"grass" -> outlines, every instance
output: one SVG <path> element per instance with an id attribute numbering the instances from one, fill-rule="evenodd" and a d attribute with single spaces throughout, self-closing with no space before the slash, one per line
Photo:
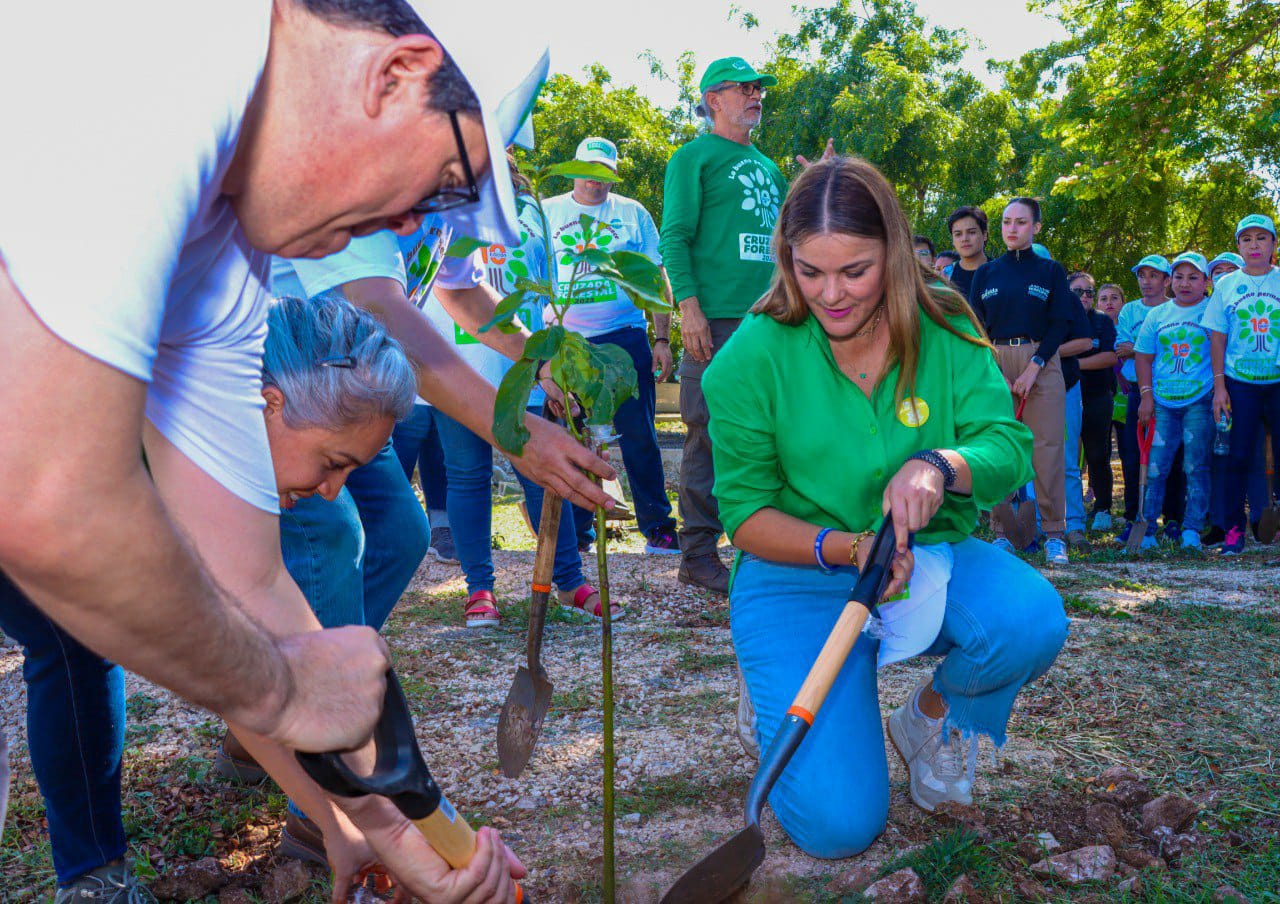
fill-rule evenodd
<path id="1" fill-rule="evenodd" d="M 982 893 L 1000 893 L 1006 891 L 1008 883 L 1006 864 L 1013 858 L 1009 844 L 982 842 L 973 831 L 957 827 L 947 831 L 916 850 L 888 862 L 880 869 L 880 875 L 885 876 L 902 869 L 911 868 L 919 875 L 931 900 L 940 900 L 960 875 L 965 874 Z"/>

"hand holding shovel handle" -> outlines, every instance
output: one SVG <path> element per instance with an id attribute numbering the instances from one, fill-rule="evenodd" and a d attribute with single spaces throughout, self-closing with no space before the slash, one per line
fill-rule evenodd
<path id="1" fill-rule="evenodd" d="M 295 754 L 309 776 L 328 792 L 341 796 L 354 797 L 372 794 L 388 797 L 403 814 L 412 821 L 434 850 L 453 868 L 464 868 L 475 854 L 476 833 L 444 796 L 428 770 L 418 745 L 408 704 L 394 671 L 388 670 L 383 709 L 374 733 L 376 757 L 371 773 L 360 775 L 349 766 L 341 752 Z M 516 885 L 516 901 L 524 901 L 523 890 Z"/>

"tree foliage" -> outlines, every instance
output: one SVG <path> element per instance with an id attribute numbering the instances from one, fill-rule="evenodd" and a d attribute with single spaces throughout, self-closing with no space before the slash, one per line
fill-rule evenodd
<path id="1" fill-rule="evenodd" d="M 1120 282 L 1140 254 L 1198 249 L 1211 256 L 1232 246 L 1234 223 L 1248 211 L 1274 213 L 1280 184 L 1280 5 L 1271 0 L 1032 0 L 1032 5 L 1060 19 L 1067 38 L 994 67 L 1004 84 L 994 91 L 958 66 L 970 41 L 964 32 L 930 26 L 918 13 L 913 0 L 839 0 L 824 8 L 798 9 L 795 29 L 774 39 L 765 60 L 752 61 L 776 76 L 755 141 L 788 173 L 796 172 L 795 155 L 815 156 L 831 136 L 839 151 L 868 158 L 888 176 L 917 230 L 949 248 L 944 217 L 961 203 L 983 206 L 996 224 L 1006 199 L 1028 193 L 1045 201 L 1045 243 L 1068 268 L 1090 268 L 1099 277 Z M 595 67 L 584 83 L 559 75 L 550 83 L 534 117 L 541 143 L 537 160 L 567 159 L 580 138 L 591 132 L 616 140 L 623 155 L 621 191 L 640 200 L 659 218 L 663 171 L 670 154 L 702 127 L 693 114 L 702 62 L 686 51 L 669 74 L 650 56 L 652 70 L 677 85 L 679 102 L 662 111 L 631 88 L 614 88 L 604 69 Z M 725 7 L 747 29 L 758 24 L 748 9 Z M 993 230 L 990 252 L 999 252 L 999 230 Z"/>

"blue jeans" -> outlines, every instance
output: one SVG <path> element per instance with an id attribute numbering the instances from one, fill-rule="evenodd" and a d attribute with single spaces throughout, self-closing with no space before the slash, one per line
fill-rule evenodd
<path id="1" fill-rule="evenodd" d="M 664 471 L 655 428 L 656 408 L 656 388 L 652 370 L 653 358 L 646 331 L 635 326 L 617 330 L 591 338 L 593 344 L 616 344 L 631 356 L 637 374 L 638 396 L 627 400 L 614 415 L 613 426 L 620 437 L 618 441 L 631 491 L 639 529 L 648 538 L 662 532 L 676 533 L 676 524 L 666 492 Z M 574 513 L 578 537 L 583 540 L 593 537 L 594 513 L 575 506 Z"/>
<path id="2" fill-rule="evenodd" d="M 1135 380 L 1129 390 L 1126 418 L 1121 436 L 1120 452 L 1124 482 L 1124 496 L 1125 520 L 1135 521 L 1144 503 L 1139 499 L 1140 487 L 1140 452 L 1137 442 L 1137 414 L 1141 401 L 1140 390 Z M 1164 524 L 1181 523 L 1185 514 L 1186 486 L 1181 454 L 1167 472 L 1163 509 Z"/>
<path id="3" fill-rule="evenodd" d="M 283 562 L 324 628 L 363 624 L 379 631 L 426 554 L 429 544 L 429 523 L 389 442 L 371 462 L 351 472 L 343 489 L 332 502 L 314 496 L 298 500 L 294 508 L 280 511 L 280 528 Z M 290 811 L 305 816 L 290 800 Z"/>
<path id="4" fill-rule="evenodd" d="M 448 480 L 447 509 L 458 558 L 466 578 L 468 593 L 494 589 L 494 574 L 492 556 L 492 485 L 493 449 L 487 442 L 447 415 L 436 410 L 435 416 L 444 449 Z M 585 583 L 573 519 L 567 502 L 561 502 L 566 508 L 562 513 L 556 543 L 553 579 L 560 591 L 572 591 Z M 517 476 L 524 491 L 529 516 L 536 528 L 540 520 L 544 490 L 517 471 Z"/>
<path id="5" fill-rule="evenodd" d="M 24 654 L 23 676 L 27 686 L 27 728 L 30 759 L 44 802 L 57 881 L 61 887 L 124 855 L 128 847 L 122 822 L 120 775 L 125 732 L 125 695 L 123 670 L 84 647 L 40 611 L 7 577 L 0 572 L 0 627 L 22 645 Z"/>
<path id="6" fill-rule="evenodd" d="M 1265 422 L 1273 437 L 1280 436 L 1280 383 L 1260 385 L 1243 382 L 1226 377 L 1226 387 L 1231 403 L 1231 446 L 1224 484 L 1227 529 L 1235 527 L 1243 531 L 1245 527 L 1245 500 L 1247 483 L 1261 424 Z M 1253 517 L 1260 517 L 1260 508 Z"/>
<path id="7" fill-rule="evenodd" d="M 954 564 L 941 632 L 925 655 L 942 656 L 932 681 L 949 706 L 947 721 L 965 733 L 982 733 L 1003 745 L 1009 716 L 1018 691 L 1048 670 L 1066 639 L 1067 624 L 1060 595 L 1031 565 L 972 537 L 953 546 Z M 889 801 L 889 782 L 876 677 L 877 640 L 861 635 L 805 739 L 772 790 L 769 803 L 792 840 L 810 856 L 844 859 L 865 850 L 885 828 Z M 781 565 L 743 554 L 731 587 L 731 628 L 734 645 L 756 712 L 761 750 L 766 749 L 842 609 L 858 574 L 848 567 L 826 576 L 815 566 Z"/>
<path id="8" fill-rule="evenodd" d="M 415 466 L 418 472 L 427 511 L 433 513 L 446 511 L 447 478 L 443 451 L 438 429 L 434 418 L 435 408 L 418 402 L 409 417 L 395 425 L 391 442 L 407 477 L 411 482 Z"/>
<path id="9" fill-rule="evenodd" d="M 1156 533 L 1155 521 L 1163 506 L 1167 478 L 1171 472 L 1178 449 L 1183 451 L 1182 468 L 1186 478 L 1186 501 L 1182 529 L 1199 532 L 1203 529 L 1208 511 L 1211 484 L 1210 473 L 1210 460 L 1215 431 L 1212 413 L 1212 396 L 1206 396 L 1182 408 L 1168 407 L 1157 402 L 1155 406 L 1155 435 L 1149 461 L 1144 509 L 1149 536 Z"/>
<path id="10" fill-rule="evenodd" d="M 1067 532 L 1085 530 L 1085 517 L 1080 462 L 1080 440 L 1083 409 L 1080 382 L 1065 393 L 1065 416 L 1066 426 L 1064 450 L 1066 519 L 1065 528 Z"/>
<path id="11" fill-rule="evenodd" d="M 1267 494 L 1265 470 L 1265 434 L 1259 432 L 1255 451 L 1246 479 L 1246 491 L 1250 522 L 1256 522 L 1267 505 Z M 1209 522 L 1215 526 L 1225 528 L 1227 521 L 1227 509 L 1225 491 L 1226 474 L 1231 467 L 1230 456 L 1211 455 L 1211 485 Z"/>

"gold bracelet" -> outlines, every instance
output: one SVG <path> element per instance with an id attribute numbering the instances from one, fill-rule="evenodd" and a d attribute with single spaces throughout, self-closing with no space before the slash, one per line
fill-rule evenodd
<path id="1" fill-rule="evenodd" d="M 849 563 L 856 568 L 858 565 L 857 556 L 860 546 L 864 541 L 873 537 L 874 533 L 869 531 L 865 531 L 855 535 L 849 554 Z"/>

